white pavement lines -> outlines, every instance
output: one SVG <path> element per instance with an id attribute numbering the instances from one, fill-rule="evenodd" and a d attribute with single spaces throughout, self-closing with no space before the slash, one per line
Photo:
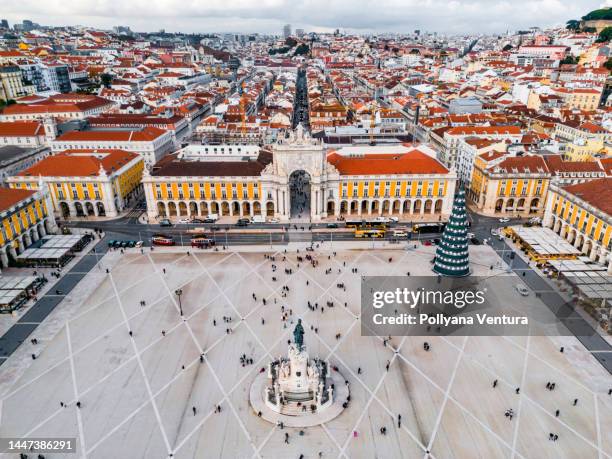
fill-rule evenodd
<path id="1" fill-rule="evenodd" d="M 130 335 L 130 341 L 136 356 L 136 359 L 142 375 L 149 398 L 151 404 L 155 414 L 158 425 L 162 434 L 163 439 L 169 454 L 171 451 L 170 445 L 162 422 L 161 417 L 152 392 L 149 381 L 142 362 L 138 348 L 133 337 Z M 124 319 L 124 323 L 128 331 L 130 331 L 130 325 L 121 300 L 111 273 L 109 277 L 117 298 L 118 304 Z"/>
<path id="2" fill-rule="evenodd" d="M 274 433 L 276 429 L 276 425 L 274 425 L 270 430 L 270 431 L 263 440 L 261 444 L 257 447 L 253 457 L 261 457 L 260 454 L 261 449 L 265 446 Z"/>
<path id="3" fill-rule="evenodd" d="M 76 374 L 74 364 L 74 357 L 72 351 L 72 347 L 70 335 L 70 330 L 69 323 L 66 323 L 66 336 L 68 348 L 70 365 L 72 382 L 73 386 L 74 397 L 78 404 L 79 399 L 78 386 L 77 387 Z M 79 408 L 77 406 L 76 411 L 79 434 L 79 437 L 81 445 L 81 458 L 87 458 L 86 451 L 83 426 L 81 413 Z"/>
<path id="4" fill-rule="evenodd" d="M 335 445 L 338 448 L 339 452 L 342 448 L 342 447 L 331 433 L 325 424 L 324 422 L 322 425 L 321 423 L 321 427 L 330 439 Z"/>
<path id="5" fill-rule="evenodd" d="M 449 398 L 451 389 L 461 360 L 464 352 L 468 337 L 464 337 L 464 339 L 462 343 L 461 350 L 458 354 L 457 360 L 455 363 L 448 386 L 445 392 L 444 399 L 436 420 L 429 443 L 427 449 L 429 451 L 431 451 L 438 430 L 441 423 L 442 418 L 447 402 Z"/>
<path id="6" fill-rule="evenodd" d="M 595 443 L 582 435 L 560 418 L 555 417 L 554 414 L 541 405 L 537 400 L 530 397 L 521 390 L 521 396 L 530 402 L 537 408 L 544 412 L 548 416 L 554 419 L 570 431 L 594 448 L 607 457 L 611 457 L 604 451 L 600 450 Z M 464 358 L 470 359 L 470 361 L 501 381 L 512 387 L 511 383 L 498 376 L 482 363 L 468 355 L 464 355 Z M 489 431 L 488 427 L 461 405 L 461 403 L 452 397 L 450 397 L 454 402 L 475 419 L 484 427 Z M 511 445 L 509 445 L 495 433 L 491 431 L 498 439 L 511 449 Z M 528 351 L 527 348 L 519 347 L 531 356 L 536 356 Z M 553 367 L 551 367 L 555 370 L 560 372 L 561 371 Z M 522 457 L 518 452 L 514 453 Z"/>
<path id="7" fill-rule="evenodd" d="M 272 360 L 273 357 L 262 341 L 259 339 L 258 334 L 255 333 L 249 325 L 238 309 L 226 294 L 224 289 L 221 288 L 216 281 L 212 276 L 204 267 L 199 260 L 195 259 L 201 267 L 206 273 L 217 289 L 221 292 L 221 296 L 223 296 L 229 305 L 233 308 L 236 313 L 238 317 L 241 317 L 241 321 L 261 347 Z"/>
<path id="8" fill-rule="evenodd" d="M 226 391 L 209 361 L 193 332 L 188 322 L 184 319 L 183 319 L 189 333 L 198 351 L 203 357 L 213 376 L 219 388 L 231 410 L 252 448 L 256 451 L 256 445 L 254 444 L 250 434 L 239 417 L 237 411 L 233 405 Z M 197 263 L 204 272 L 213 282 L 217 288 L 236 311 L 239 317 L 240 315 L 236 309 L 219 286 L 215 280 L 199 261 L 198 257 L 194 257 Z M 179 307 L 173 295 L 169 294 L 178 312 Z M 183 441 L 183 442 L 197 431 L 193 430 Z M 168 291 L 170 290 L 165 280 L 163 280 L 165 286 Z M 169 446 L 169 453 L 171 450 Z M 261 346 L 265 349 L 265 346 Z"/>
<path id="9" fill-rule="evenodd" d="M 593 394 L 594 400 L 594 407 L 595 415 L 596 429 L 597 439 L 598 453 L 599 459 L 602 459 L 603 455 L 602 443 L 601 432 L 600 420 L 599 415 L 598 398 L 597 394 Z"/>
<path id="10" fill-rule="evenodd" d="M 514 429 L 512 445 L 512 454 L 511 459 L 514 459 L 516 452 L 516 447 L 518 436 L 520 421 L 521 410 L 523 398 L 525 397 L 525 391 L 523 390 L 520 394 L 517 410 L 517 420 Z M 529 358 L 529 353 L 528 351 L 530 346 L 531 336 L 527 336 L 527 341 L 525 351 L 525 356 L 523 364 L 522 376 L 519 388 L 524 388 L 527 375 L 527 369 Z"/>
<path id="11" fill-rule="evenodd" d="M 347 438 L 340 451 L 340 455 L 344 455 L 347 447 L 353 437 L 352 432 L 356 431 L 363 418 L 367 412 L 372 402 L 375 398 L 374 394 L 378 391 L 389 371 L 384 371 L 381 377 L 373 391 L 370 391 L 370 396 L 357 420 Z M 397 355 L 398 354 L 394 354 L 390 360 L 390 365 L 392 365 Z"/>

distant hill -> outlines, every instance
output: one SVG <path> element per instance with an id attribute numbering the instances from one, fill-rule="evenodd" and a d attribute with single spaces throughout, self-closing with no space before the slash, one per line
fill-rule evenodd
<path id="1" fill-rule="evenodd" d="M 608 20 L 612 20 L 612 8 L 608 7 L 609 8 L 603 8 L 591 11 L 586 15 L 581 18 L 585 21 Z"/>

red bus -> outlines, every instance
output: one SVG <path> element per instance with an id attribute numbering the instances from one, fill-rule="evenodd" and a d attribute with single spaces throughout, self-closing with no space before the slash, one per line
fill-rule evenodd
<path id="1" fill-rule="evenodd" d="M 157 234 L 159 235 L 154 235 L 151 239 L 152 244 L 155 245 L 160 245 L 171 246 L 176 244 L 171 236 L 163 235 Z"/>

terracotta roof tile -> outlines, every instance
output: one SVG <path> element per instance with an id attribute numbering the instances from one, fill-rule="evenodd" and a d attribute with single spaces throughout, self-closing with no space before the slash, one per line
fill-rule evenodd
<path id="1" fill-rule="evenodd" d="M 32 196 L 36 191 L 34 190 L 15 189 L 11 188 L 0 187 L 0 211 L 5 211 L 9 209 L 18 203 Z"/>
<path id="2" fill-rule="evenodd" d="M 607 215 L 612 216 L 612 177 L 607 177 L 564 187 L 565 190 L 606 213 Z"/>
<path id="3" fill-rule="evenodd" d="M 18 121 L 14 122 L 0 122 L 0 137 L 22 137 L 45 136 L 45 131 L 41 123 L 34 121 Z"/>
<path id="4" fill-rule="evenodd" d="M 392 154 L 366 154 L 360 157 L 348 156 L 343 156 L 336 152 L 329 153 L 326 160 L 338 169 L 341 175 L 382 175 L 389 174 L 393 175 L 412 174 L 446 174 L 450 171 L 438 161 L 430 156 L 418 150 L 406 153 Z"/>
<path id="5" fill-rule="evenodd" d="M 69 150 L 47 157 L 25 170 L 18 174 L 18 176 L 30 176 L 34 177 L 41 176 L 52 177 L 75 176 L 83 177 L 86 176 L 98 176 L 101 165 L 108 174 L 121 168 L 140 155 L 122 150 L 96 150 L 87 149 L 83 150 Z"/>

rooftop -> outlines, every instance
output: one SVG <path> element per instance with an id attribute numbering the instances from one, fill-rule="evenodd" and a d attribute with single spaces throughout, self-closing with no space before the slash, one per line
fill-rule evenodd
<path id="1" fill-rule="evenodd" d="M 0 211 L 6 211 L 20 202 L 32 196 L 36 191 L 34 190 L 15 189 L 11 188 L 0 187 Z"/>
<path id="2" fill-rule="evenodd" d="M 140 156 L 136 154 L 122 150 L 108 150 L 68 150 L 46 158 L 42 160 L 18 174 L 18 176 L 27 177 L 31 176 L 35 177 L 40 176 L 50 177 L 77 176 L 97 176 L 102 168 L 109 174 L 119 169 Z"/>
<path id="3" fill-rule="evenodd" d="M 612 177 L 606 177 L 564 187 L 563 189 L 581 199 L 596 208 L 600 209 L 609 216 L 612 216 Z"/>
<path id="4" fill-rule="evenodd" d="M 450 171 L 445 167 L 436 159 L 418 150 L 414 150 L 407 153 L 393 154 L 365 154 L 359 157 L 349 156 L 344 156 L 336 152 L 329 153 L 327 157 L 327 161 L 338 169 L 341 175 L 378 175 L 391 174 L 395 175 L 412 174 L 446 174 Z"/>

